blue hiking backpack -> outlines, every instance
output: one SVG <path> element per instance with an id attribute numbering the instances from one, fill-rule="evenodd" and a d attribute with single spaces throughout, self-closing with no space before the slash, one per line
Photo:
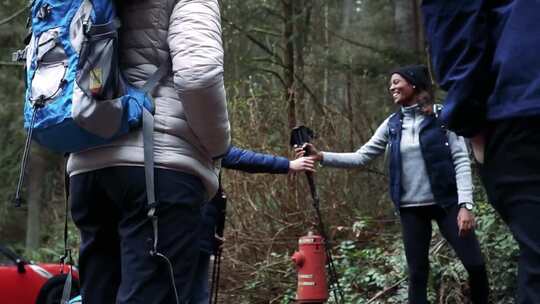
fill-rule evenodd
<path id="1" fill-rule="evenodd" d="M 28 133 L 22 160 L 21 168 L 15 201 L 16 205 L 20 205 L 20 191 L 23 185 L 25 169 L 32 139 L 48 149 L 64 154 L 81 151 L 106 144 L 142 125 L 145 149 L 145 166 L 149 172 L 153 166 L 153 119 L 154 105 L 149 93 L 170 70 L 170 60 L 161 64 L 141 89 L 129 84 L 123 76 L 118 66 L 118 29 L 121 23 L 117 17 L 113 0 L 35 0 L 31 2 L 30 24 L 30 39 L 25 49 L 14 54 L 14 60 L 25 62 L 26 80 L 26 91 L 24 107 L 24 125 Z"/>
<path id="2" fill-rule="evenodd" d="M 43 146 L 57 152 L 64 153 L 76 152 L 108 143 L 113 139 L 125 134 L 134 128 L 140 126 L 143 109 L 153 112 L 153 105 L 147 94 L 159 81 L 161 77 L 148 88 L 138 89 L 128 84 L 124 79 L 118 68 L 118 37 L 117 30 L 120 26 L 112 0 L 34 0 L 31 6 L 31 38 L 26 50 L 26 82 L 27 86 L 24 111 L 25 128 L 31 132 L 34 139 Z"/>

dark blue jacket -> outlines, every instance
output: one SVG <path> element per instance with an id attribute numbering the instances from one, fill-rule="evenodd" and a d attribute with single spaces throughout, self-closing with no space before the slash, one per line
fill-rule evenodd
<path id="1" fill-rule="evenodd" d="M 442 118 L 449 128 L 459 134 L 469 137 L 477 133 L 484 125 L 487 120 L 496 120 L 540 115 L 540 62 L 538 54 L 540 47 L 540 1 L 521 0 L 494 1 L 490 0 L 423 0 L 422 7 L 427 39 L 429 43 L 435 76 L 442 88 L 448 91 Z"/>
<path id="2" fill-rule="evenodd" d="M 436 203 L 445 208 L 458 203 L 458 200 L 455 168 L 450 149 L 446 132 L 439 120 L 433 115 L 425 117 L 420 126 L 419 140 L 422 154 L 425 164 L 431 187 Z M 400 148 L 402 124 L 402 114 L 400 110 L 388 120 L 389 139 L 389 152 L 390 196 L 398 211 L 401 203 L 402 186 L 401 181 L 401 153 Z"/>
<path id="3" fill-rule="evenodd" d="M 255 151 L 245 150 L 232 146 L 222 160 L 221 164 L 223 168 L 232 169 L 250 173 L 261 173 L 284 174 L 288 173 L 289 169 L 289 161 L 287 158 L 254 152 Z M 201 235 L 200 242 L 201 250 L 211 255 L 215 250 L 215 237 L 216 227 L 224 225 L 226 202 L 222 197 L 223 193 L 220 186 L 220 189 L 214 198 L 203 206 L 202 215 Z"/>

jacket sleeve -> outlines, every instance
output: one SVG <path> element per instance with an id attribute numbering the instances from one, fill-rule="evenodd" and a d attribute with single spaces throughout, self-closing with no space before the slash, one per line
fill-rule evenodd
<path id="1" fill-rule="evenodd" d="M 172 61 L 175 87 L 181 100 L 188 124 L 209 154 L 214 158 L 223 156 L 226 152 L 230 143 L 230 128 L 226 104 L 226 98 L 223 79 L 223 48 L 222 43 L 219 6 L 217 0 L 179 0 L 175 6 L 170 19 L 168 40 Z"/>
<path id="2" fill-rule="evenodd" d="M 359 149 L 355 152 L 351 153 L 343 153 L 323 152 L 323 160 L 321 164 L 324 166 L 342 168 L 351 168 L 363 166 L 365 165 L 378 156 L 385 152 L 388 142 L 388 123 L 390 116 L 380 125 L 374 134 L 367 143 L 366 143 Z"/>
<path id="3" fill-rule="evenodd" d="M 284 174 L 288 173 L 289 167 L 289 161 L 287 158 L 266 154 L 258 153 L 253 151 L 241 149 L 233 146 L 231 147 L 225 156 L 222 160 L 222 167 L 251 173 L 263 173 Z"/>
<path id="4" fill-rule="evenodd" d="M 494 79 L 488 79 L 494 47 L 490 45 L 490 31 L 488 25 L 488 13 L 486 9 L 487 0 L 423 0 L 422 5 L 423 21 L 430 52 L 434 75 L 439 84 L 444 90 L 448 91 L 441 119 L 450 129 L 461 135 L 469 137 L 480 131 L 485 121 L 487 99 L 494 85 Z"/>
<path id="5" fill-rule="evenodd" d="M 447 135 L 455 170 L 458 195 L 458 203 L 473 203 L 473 188 L 472 175 L 469 154 L 464 138 L 448 130 Z"/>

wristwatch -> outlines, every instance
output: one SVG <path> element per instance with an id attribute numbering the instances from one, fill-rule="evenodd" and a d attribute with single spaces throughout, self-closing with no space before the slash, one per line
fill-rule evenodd
<path id="1" fill-rule="evenodd" d="M 459 207 L 462 208 L 464 208 L 470 211 L 474 210 L 473 209 L 473 204 L 471 203 L 466 202 L 464 203 L 459 203 Z"/>

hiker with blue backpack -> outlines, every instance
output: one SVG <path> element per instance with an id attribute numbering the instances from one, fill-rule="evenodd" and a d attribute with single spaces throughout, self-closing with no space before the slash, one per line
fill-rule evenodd
<path id="1" fill-rule="evenodd" d="M 489 304 L 489 289 L 487 273 L 480 246 L 474 232 L 475 221 L 474 216 L 473 188 L 469 156 L 464 139 L 444 127 L 439 120 L 440 107 L 434 104 L 431 82 L 427 67 L 422 65 L 402 67 L 391 71 L 389 79 L 389 92 L 395 104 L 401 108 L 384 120 L 367 143 L 354 152 L 346 153 L 320 152 L 312 143 L 296 150 L 298 156 L 303 156 L 307 148 L 312 159 L 320 162 L 323 167 L 346 168 L 363 167 L 377 157 L 386 152 L 388 156 L 389 182 L 390 195 L 400 219 L 409 279 L 408 294 L 408 304 L 428 304 L 427 287 L 429 272 L 429 249 L 432 236 L 432 221 L 436 221 L 441 233 L 455 251 L 469 275 L 471 299 L 474 304 Z"/>
<path id="2" fill-rule="evenodd" d="M 451 130 L 471 139 L 489 201 L 508 226 L 519 246 L 519 255 L 516 304 L 540 303 L 540 155 L 538 151 L 540 144 L 540 62 L 537 55 L 540 44 L 540 1 L 515 0 L 501 1 L 471 0 L 424 0 L 422 5 L 423 19 L 435 76 L 442 88 L 448 92 L 441 117 Z"/>
<path id="3" fill-rule="evenodd" d="M 219 283 L 219 267 L 225 218 L 226 205 L 227 201 L 221 185 L 215 197 L 205 204 L 202 210 L 202 215 L 200 242 L 201 254 L 192 290 L 192 304 L 199 304 L 218 303 L 217 299 Z M 290 161 L 286 158 L 268 154 L 258 153 L 253 151 L 231 146 L 228 152 L 222 160 L 222 168 L 230 169 L 250 173 L 262 173 L 279 174 L 296 173 L 305 171 L 314 172 L 313 160 L 305 157 Z M 212 254 L 214 257 L 214 267 L 212 270 L 212 288 L 209 284 L 210 261 Z"/>
<path id="4" fill-rule="evenodd" d="M 67 166 L 72 217 L 81 234 L 79 269 L 82 295 L 85 303 L 189 303 L 189 294 L 199 255 L 198 226 L 201 219 L 201 205 L 217 192 L 220 158 L 229 150 L 230 134 L 223 79 L 223 50 L 221 36 L 219 4 L 217 0 L 174 0 L 118 1 L 116 8 L 112 0 L 36 0 L 31 3 L 31 37 L 26 50 L 16 54 L 17 59 L 26 61 L 27 87 L 25 106 L 25 125 L 28 135 L 21 173 L 22 178 L 32 139 L 57 152 L 69 155 Z M 20 203 L 19 191 L 15 200 Z"/>

